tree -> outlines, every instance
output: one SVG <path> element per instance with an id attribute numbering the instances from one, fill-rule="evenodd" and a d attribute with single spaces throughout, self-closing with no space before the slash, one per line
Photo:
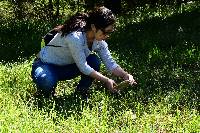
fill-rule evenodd
<path id="1" fill-rule="evenodd" d="M 56 11 L 55 18 L 57 19 L 59 17 L 59 13 L 60 1 L 58 0 L 56 0 Z"/>

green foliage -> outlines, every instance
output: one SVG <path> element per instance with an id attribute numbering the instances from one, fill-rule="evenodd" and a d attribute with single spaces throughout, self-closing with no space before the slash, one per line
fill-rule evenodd
<path id="1" fill-rule="evenodd" d="M 178 67 L 170 71 L 170 68 L 160 69 L 149 69 L 145 71 L 142 67 L 136 67 L 139 86 L 128 88 L 120 95 L 116 96 L 109 93 L 99 84 L 93 86 L 90 100 L 87 104 L 82 101 L 76 101 L 73 97 L 73 89 L 77 81 L 76 80 L 61 82 L 57 88 L 58 96 L 53 99 L 38 99 L 33 96 L 35 88 L 29 76 L 32 59 L 31 60 L 18 64 L 9 64 L 0 66 L 0 88 L 1 86 L 0 95 L 1 105 L 0 112 L 1 124 L 0 128 L 1 132 L 159 132 L 199 132 L 199 125 L 200 121 L 198 109 L 199 111 L 199 92 L 195 92 L 196 88 L 191 88 L 196 86 L 189 77 L 191 72 L 187 72 L 188 76 Z M 185 81 L 180 80 L 177 84 L 172 83 L 173 79 L 176 79 L 184 73 Z M 142 66 L 148 68 L 148 64 Z M 169 71 L 166 75 L 164 71 Z M 133 59 L 136 61 L 141 61 L 137 59 Z M 165 78 L 166 82 L 161 79 Z M 197 77 L 199 81 L 200 80 L 198 75 Z M 166 83 L 169 85 L 162 85 Z"/>
<path id="2" fill-rule="evenodd" d="M 1 15 L 0 13 L 0 18 L 4 20 L 9 19 L 15 18 L 14 17 L 14 11 L 11 9 L 13 9 L 13 5 L 10 3 L 5 1 L 1 1 L 0 4 L 0 9 Z"/>
<path id="3" fill-rule="evenodd" d="M 199 3 L 193 3 L 181 6 L 181 9 L 173 7 L 162 7 L 162 6 L 155 8 L 151 8 L 147 6 L 146 8 L 139 8 L 135 12 L 125 15 L 119 16 L 117 27 L 117 31 L 112 35 L 116 37 L 115 39 L 110 39 L 111 44 L 116 44 L 119 48 L 121 44 L 122 45 L 130 49 L 134 49 L 143 54 L 148 56 L 149 51 L 155 48 L 168 51 L 171 48 L 177 47 L 179 49 L 186 49 L 192 46 L 198 46 L 199 40 L 198 38 L 199 34 L 198 30 L 200 20 L 199 19 Z M 130 39 L 125 39 L 128 37 Z"/>
<path id="4" fill-rule="evenodd" d="M 32 81 L 30 74 L 32 62 L 35 54 L 40 50 L 40 37 L 55 25 L 55 24 L 37 19 L 12 20 L 12 15 L 5 20 L 1 19 L 0 43 L 1 47 L 0 56 L 3 61 L 0 65 L 0 132 L 100 132 L 167 132 L 200 132 L 200 98 L 200 73 L 199 28 L 200 24 L 199 15 L 199 2 L 178 7 L 138 8 L 135 12 L 118 17 L 117 30 L 108 41 L 114 57 L 119 64 L 128 71 L 133 74 L 138 83 L 136 86 L 125 88 L 120 95 L 112 95 L 101 83 L 97 82 L 91 87 L 91 97 L 88 103 L 74 99 L 73 95 L 74 89 L 79 81 L 80 77 L 72 80 L 59 82 L 56 91 L 58 95 L 56 98 L 46 99 L 36 98 L 34 95 L 36 88 Z M 101 72 L 106 73 L 103 66 Z M 120 80 L 116 79 L 117 83 Z"/>
<path id="5" fill-rule="evenodd" d="M 1 50 L 0 55 L 1 55 L 0 60 L 9 61 L 16 60 L 20 57 L 29 57 L 33 54 L 38 52 L 39 51 L 41 38 L 48 29 L 50 29 L 50 24 L 47 23 L 45 24 L 41 21 L 28 20 L 26 21 L 13 20 L 1 25 L 0 26 L 1 30 L 0 35 L 1 36 L 0 41 Z"/>
<path id="6" fill-rule="evenodd" d="M 14 4 L 10 2 L 6 1 L 1 1 L 0 4 L 1 5 L 0 12 L 1 10 L 0 19 L 0 44 L 1 48 L 0 53 L 0 61 L 3 61 L 1 60 L 12 62 L 10 61 L 15 61 L 19 58 L 28 58 L 34 54 L 36 54 L 40 49 L 40 44 L 42 36 L 44 36 L 49 30 L 53 28 L 57 25 L 62 23 L 71 15 L 75 13 L 74 11 L 70 10 L 67 6 L 63 7 L 63 10 L 61 10 L 62 15 L 59 19 L 51 20 L 49 16 L 48 15 L 48 11 L 47 7 L 48 3 L 47 1 L 40 2 L 42 1 L 35 1 L 34 3 L 28 2 L 22 2 L 20 7 L 23 8 L 23 13 L 22 11 L 19 18 L 19 14 L 17 11 L 22 9 L 20 9 Z M 61 4 L 66 4 L 66 2 L 62 2 Z"/>

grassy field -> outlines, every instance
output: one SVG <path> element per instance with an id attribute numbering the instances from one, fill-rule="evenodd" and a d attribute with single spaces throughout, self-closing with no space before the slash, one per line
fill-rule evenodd
<path id="1" fill-rule="evenodd" d="M 63 133 L 74 132 L 89 132 L 130 133 L 167 133 L 171 132 L 186 133 L 200 133 L 200 34 L 200 3 L 196 2 L 177 7 L 139 8 L 134 12 L 127 15 L 118 16 L 117 30 L 108 41 L 111 50 L 117 62 L 128 71 L 133 74 L 138 83 L 138 86 L 129 87 L 122 91 L 120 95 L 114 95 L 108 92 L 106 88 L 99 82 L 95 82 L 91 88 L 92 90 L 91 97 L 88 103 L 74 99 L 73 96 L 74 89 L 78 83 L 79 77 L 73 80 L 60 82 L 56 90 L 58 95 L 56 98 L 46 99 L 40 99 L 33 96 L 36 90 L 35 86 L 32 82 L 30 75 L 31 69 L 31 64 L 34 58 L 33 52 L 39 51 L 39 44 L 34 46 L 41 39 L 33 40 L 42 34 L 42 29 L 34 32 L 34 26 L 30 27 L 31 24 L 22 23 L 21 26 L 17 25 L 11 28 L 1 25 L 2 30 L 0 34 L 2 38 L 0 42 L 2 47 L 0 51 L 2 62 L 0 66 L 0 132 L 6 133 L 9 132 L 39 132 L 53 132 Z M 25 35 L 21 33 L 21 29 L 27 30 Z M 19 28 L 19 34 L 12 32 Z M 15 35 L 10 40 L 10 32 Z M 102 73 L 106 73 L 102 65 Z M 29 34 L 34 35 L 26 37 Z M 22 49 L 15 49 L 18 47 Z M 7 46 L 4 45 L 8 42 Z M 29 30 L 25 28 L 29 27 Z M 18 46 L 14 45 L 21 44 Z"/>

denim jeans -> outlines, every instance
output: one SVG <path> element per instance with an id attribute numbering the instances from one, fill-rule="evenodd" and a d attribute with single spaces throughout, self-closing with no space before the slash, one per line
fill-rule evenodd
<path id="1" fill-rule="evenodd" d="M 94 79 L 87 75 L 82 74 L 78 68 L 75 63 L 63 66 L 60 66 L 52 64 L 43 63 L 40 59 L 36 59 L 33 63 L 32 67 L 32 71 L 31 73 L 33 81 L 36 85 L 38 90 L 42 92 L 45 95 L 49 95 L 54 93 L 58 82 L 59 81 L 67 80 L 72 79 L 80 75 L 81 75 L 81 80 L 80 80 L 78 85 L 77 88 L 88 88 L 91 86 Z M 89 66 L 93 68 L 94 70 L 99 71 L 100 69 L 101 62 L 98 56 L 94 54 L 90 54 L 86 59 L 87 62 Z"/>

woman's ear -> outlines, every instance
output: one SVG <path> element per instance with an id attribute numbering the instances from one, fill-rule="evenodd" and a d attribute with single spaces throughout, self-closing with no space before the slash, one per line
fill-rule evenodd
<path id="1" fill-rule="evenodd" d="M 96 28 L 94 24 L 91 24 L 91 28 L 94 33 L 96 33 Z"/>

